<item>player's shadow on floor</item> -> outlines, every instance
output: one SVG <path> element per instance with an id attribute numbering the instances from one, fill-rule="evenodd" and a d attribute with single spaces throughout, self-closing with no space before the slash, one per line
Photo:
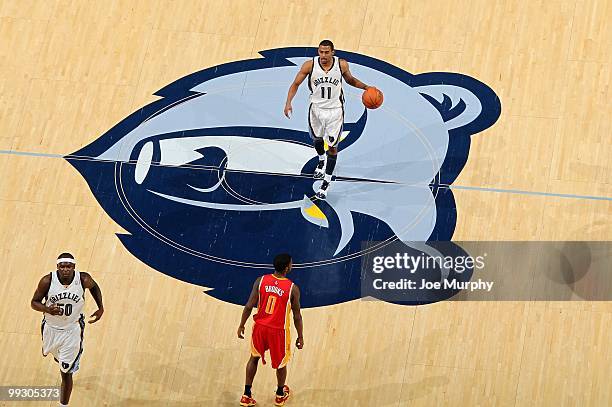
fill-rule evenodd
<path id="1" fill-rule="evenodd" d="M 370 383 L 378 382 L 369 386 L 368 382 L 356 383 L 351 383 L 349 390 L 342 383 L 339 387 L 334 387 L 334 382 L 326 383 L 325 388 L 314 388 L 311 378 L 324 377 L 333 377 L 335 371 L 339 378 L 354 369 L 361 369 L 365 366 L 371 365 L 372 360 L 368 360 L 368 353 L 349 361 L 325 366 L 306 375 L 309 379 L 295 380 L 291 381 L 291 366 L 289 372 L 289 379 L 293 384 L 295 394 L 293 402 L 300 406 L 321 407 L 334 405 L 339 406 L 397 406 L 399 400 L 413 400 L 429 396 L 433 393 L 438 392 L 440 387 L 448 386 L 449 378 L 443 375 L 422 378 L 416 382 L 399 382 L 390 379 L 400 377 L 407 378 L 410 372 L 403 369 L 411 369 L 406 363 L 382 363 L 386 366 L 371 373 L 379 375 L 371 378 Z M 404 351 L 403 360 L 408 357 L 407 343 L 397 342 L 388 347 L 377 350 L 376 355 L 384 355 L 389 359 L 395 358 L 400 348 Z M 389 383 L 383 383 L 388 377 Z M 391 370 L 390 366 L 398 366 Z"/>
<path id="2" fill-rule="evenodd" d="M 310 407 L 337 406 L 349 405 L 352 406 L 397 406 L 399 400 L 398 395 L 403 395 L 409 392 L 412 400 L 428 396 L 437 391 L 437 388 L 447 385 L 449 381 L 447 377 L 443 376 L 425 378 L 416 383 L 394 383 L 379 385 L 362 389 L 349 390 L 347 389 L 315 389 L 309 388 L 303 389 L 299 389 L 299 385 L 296 385 L 297 390 L 293 401 L 298 400 L 297 405 Z M 406 401 L 406 397 L 401 398 Z"/>
<path id="3" fill-rule="evenodd" d="M 184 407 L 207 406 L 236 406 L 242 391 L 243 372 L 247 355 L 240 349 L 191 348 L 193 357 L 181 357 L 181 362 L 162 363 L 142 369 L 136 369 L 120 377 L 102 378 L 92 375 L 75 378 L 75 385 L 97 395 L 105 394 L 109 405 L 128 407 L 149 406 L 153 407 L 172 406 Z M 432 394 L 450 383 L 447 376 L 425 377 L 414 383 L 389 382 L 384 384 L 385 378 L 408 377 L 409 372 L 404 371 L 405 363 L 389 363 L 388 366 L 399 366 L 393 370 L 388 367 L 378 369 L 379 375 L 358 383 L 351 383 L 349 388 L 343 383 L 334 383 L 334 375 L 341 377 L 353 369 L 368 366 L 369 356 L 365 354 L 342 363 L 326 364 L 320 368 L 297 375 L 292 375 L 292 368 L 305 369 L 295 364 L 290 364 L 288 382 L 294 392 L 291 405 L 320 407 L 334 405 L 368 406 L 372 405 L 385 406 L 397 405 L 399 398 L 418 399 Z M 125 397 L 110 384 L 119 382 L 126 387 L 152 386 L 149 398 Z M 266 391 L 260 377 L 255 394 L 259 405 L 273 405 L 273 391 Z M 399 342 L 387 348 L 378 350 L 376 360 L 381 354 L 388 358 L 396 357 L 398 349 L 406 347 L 406 343 Z M 171 381 L 157 381 L 159 372 L 173 372 Z M 328 377 L 332 380 L 322 388 L 313 387 L 313 383 L 321 382 L 317 377 Z M 260 369 L 259 375 L 273 376 L 271 369 Z M 140 353 L 139 357 L 155 360 L 156 355 Z M 218 366 L 217 373 L 213 376 L 204 372 L 216 371 L 212 366 Z M 141 388 L 137 393 L 146 395 Z M 404 357 L 409 357 L 406 349 Z M 272 380 L 271 376 L 263 380 Z"/>
<path id="4" fill-rule="evenodd" d="M 109 403 L 103 405 L 128 407 L 137 406 L 157 407 L 176 406 L 181 407 L 210 406 L 235 406 L 241 394 L 242 388 L 241 380 L 234 382 L 234 376 L 225 374 L 222 368 L 217 380 L 212 381 L 213 377 L 209 374 L 213 369 L 203 367 L 212 363 L 218 362 L 222 365 L 226 362 L 234 367 L 240 355 L 241 374 L 244 352 L 225 349 L 202 348 L 201 350 L 205 355 L 200 358 L 187 358 L 183 360 L 170 363 L 159 363 L 150 365 L 145 369 L 130 370 L 113 377 L 101 377 L 92 375 L 75 377 L 75 388 L 80 388 L 97 395 L 105 395 Z M 122 387 L 138 389 L 138 394 L 145 397 L 139 398 L 128 396 L 114 388 L 113 383 L 121 383 Z M 132 356 L 138 359 L 155 360 L 159 357 L 154 354 L 135 352 Z M 160 372 L 169 373 L 170 381 L 159 380 Z M 142 389 L 147 386 L 150 390 L 148 394 Z M 232 391 L 228 390 L 228 386 L 232 386 Z M 211 390 L 202 392 L 202 388 Z"/>

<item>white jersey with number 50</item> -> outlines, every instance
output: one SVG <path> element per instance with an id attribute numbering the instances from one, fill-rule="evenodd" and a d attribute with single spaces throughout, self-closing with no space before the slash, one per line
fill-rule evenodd
<path id="1" fill-rule="evenodd" d="M 61 329 L 67 328 L 77 323 L 82 313 L 84 305 L 84 290 L 82 286 L 79 271 L 75 270 L 73 281 L 66 287 L 60 282 L 56 271 L 51 273 L 51 281 L 45 305 L 50 306 L 54 304 L 58 305 L 62 310 L 62 315 L 51 315 L 44 312 L 44 322 L 50 326 Z"/>
<path id="2" fill-rule="evenodd" d="M 323 69 L 318 56 L 313 59 L 313 67 L 309 76 L 310 102 L 320 108 L 336 108 L 343 107 L 344 99 L 342 88 L 342 74 L 338 57 L 333 57 L 331 67 L 328 72 Z"/>

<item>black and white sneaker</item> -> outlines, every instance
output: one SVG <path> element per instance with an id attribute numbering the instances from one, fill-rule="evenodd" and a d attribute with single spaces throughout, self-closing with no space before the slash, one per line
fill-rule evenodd
<path id="1" fill-rule="evenodd" d="M 324 168 L 325 166 L 325 162 L 324 160 L 320 160 L 318 163 L 314 173 L 314 179 L 323 179 L 325 174 Z"/>
<path id="2" fill-rule="evenodd" d="M 327 195 L 327 192 L 329 188 L 330 184 L 331 183 L 327 181 L 323 181 L 319 189 L 316 193 L 316 197 L 322 200 L 325 200 Z"/>

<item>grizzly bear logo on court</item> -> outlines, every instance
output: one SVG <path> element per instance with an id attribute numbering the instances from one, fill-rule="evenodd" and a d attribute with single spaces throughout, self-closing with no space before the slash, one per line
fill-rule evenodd
<path id="1" fill-rule="evenodd" d="M 284 48 L 261 51 L 262 58 L 232 62 L 199 71 L 180 79 L 155 93 L 162 98 L 136 111 L 86 147 L 65 157 L 86 179 L 94 195 L 106 212 L 129 233 L 117 235 L 131 253 L 153 268 L 178 279 L 209 288 L 206 294 L 233 303 L 244 303 L 255 278 L 271 271 L 271 259 L 279 252 L 291 252 L 295 262 L 291 277 L 302 289 L 303 307 L 328 305 L 359 298 L 362 258 L 396 240 L 404 241 L 407 249 L 420 252 L 429 250 L 410 242 L 451 240 L 457 217 L 451 185 L 467 161 L 471 136 L 493 125 L 502 110 L 495 92 L 474 78 L 454 73 L 429 73 L 414 75 L 388 63 L 356 53 L 338 51 L 336 55 L 348 61 L 354 74 L 381 89 L 385 95 L 385 106 L 372 112 L 365 109 L 356 89 L 346 89 L 345 122 L 333 190 L 324 202 L 312 198 L 318 184 L 311 177 L 318 159 L 307 134 L 307 90 L 302 87 L 293 102 L 294 118 L 289 121 L 281 114 L 288 87 L 301 63 L 316 53 L 316 48 Z M 433 297 L 408 298 L 400 303 L 413 304 L 443 300 L 457 292 L 450 290 Z M 456 274 L 451 269 L 448 278 L 469 279 L 472 272 Z"/>

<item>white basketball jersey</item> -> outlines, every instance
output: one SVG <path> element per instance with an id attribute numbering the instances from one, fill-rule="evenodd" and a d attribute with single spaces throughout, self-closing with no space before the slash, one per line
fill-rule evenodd
<path id="1" fill-rule="evenodd" d="M 342 88 L 342 74 L 338 57 L 333 57 L 331 69 L 327 73 L 322 67 L 318 56 L 313 59 L 313 66 L 311 74 L 309 76 L 309 86 L 311 93 L 310 98 L 310 102 L 320 108 L 338 108 L 343 106 L 344 102 L 344 98 Z"/>
<path id="2" fill-rule="evenodd" d="M 51 315 L 44 312 L 44 319 L 46 323 L 53 327 L 63 329 L 70 327 L 77 323 L 82 313 L 84 305 L 84 290 L 82 286 L 79 271 L 75 270 L 75 274 L 73 280 L 70 285 L 66 287 L 60 282 L 56 271 L 51 273 L 51 282 L 45 305 L 50 306 L 56 303 L 63 311 L 63 315 Z"/>

